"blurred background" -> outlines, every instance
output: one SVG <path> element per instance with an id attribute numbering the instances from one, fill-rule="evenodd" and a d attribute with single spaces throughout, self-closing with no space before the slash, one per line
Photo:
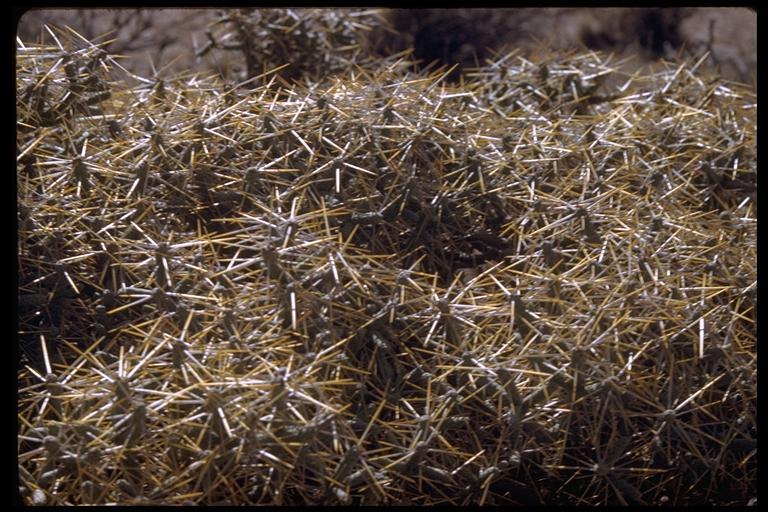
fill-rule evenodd
<path id="1" fill-rule="evenodd" d="M 524 56 L 554 50 L 591 49 L 615 54 L 617 58 L 632 57 L 623 67 L 629 71 L 679 56 L 693 58 L 711 52 L 705 65 L 719 72 L 727 79 L 756 85 L 756 11 L 749 8 L 575 8 L 442 9 L 382 9 L 383 17 L 392 29 L 371 32 L 373 46 L 383 54 L 410 47 L 414 48 L 416 57 L 427 63 L 436 60 L 448 64 L 458 63 L 465 68 L 480 63 L 495 50 L 518 48 Z M 89 40 L 96 42 L 114 39 L 107 50 L 132 58 L 126 60 L 129 69 L 139 75 L 172 74 L 179 71 L 214 72 L 224 76 L 241 70 L 234 52 L 211 52 L 203 57 L 197 57 L 194 51 L 207 41 L 205 30 L 220 13 L 215 9 L 40 9 L 26 12 L 19 22 L 17 35 L 25 42 L 45 41 L 43 24 L 68 25 Z"/>

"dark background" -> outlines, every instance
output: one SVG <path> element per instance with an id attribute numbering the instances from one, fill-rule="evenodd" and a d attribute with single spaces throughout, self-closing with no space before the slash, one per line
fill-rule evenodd
<path id="1" fill-rule="evenodd" d="M 414 46 L 417 57 L 427 62 L 437 59 L 448 64 L 459 63 L 469 67 L 475 63 L 475 54 L 481 60 L 491 55 L 488 49 L 515 48 L 530 56 L 551 50 L 594 49 L 615 54 L 617 58 L 632 57 L 623 67 L 630 71 L 680 56 L 691 58 L 709 51 L 711 56 L 704 65 L 719 72 L 727 79 L 756 85 L 756 11 L 748 8 L 558 8 L 433 9 L 387 9 L 385 15 L 397 33 L 387 35 L 381 52 Z M 93 42 L 116 39 L 108 48 L 110 52 L 125 55 L 128 68 L 143 76 L 153 75 L 152 65 L 163 74 L 183 71 L 227 73 L 238 66 L 238 55 L 233 52 L 214 52 L 202 58 L 195 57 L 194 48 L 206 42 L 205 29 L 216 15 L 216 9 L 44 9 L 25 12 L 18 26 L 18 36 L 27 43 L 40 40 L 43 24 L 68 25 Z"/>

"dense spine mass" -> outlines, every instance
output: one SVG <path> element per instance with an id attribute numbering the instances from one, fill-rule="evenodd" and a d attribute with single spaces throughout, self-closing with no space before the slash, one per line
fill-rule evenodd
<path id="1" fill-rule="evenodd" d="M 454 85 L 445 81 L 449 68 L 416 72 L 404 53 L 384 60 L 354 56 L 359 65 L 325 74 L 317 66 L 290 81 L 270 66 L 248 70 L 258 77 L 241 87 L 191 75 L 151 81 L 121 72 L 118 61 L 89 43 L 57 33 L 56 44 L 17 47 L 18 333 L 20 356 L 18 407 L 20 493 L 28 504 L 637 504 L 747 503 L 756 487 L 756 97 L 738 85 L 697 74 L 697 62 L 678 63 L 654 74 L 624 76 L 601 54 L 545 55 L 535 62 L 504 52 Z M 334 50 L 333 30 L 355 30 L 354 18 L 317 20 L 329 11 L 273 11 L 268 26 L 237 12 L 225 22 L 284 31 L 270 43 L 287 65 L 307 56 L 293 38 L 325 28 L 303 44 L 324 40 L 327 63 L 348 55 L 351 38 Z"/>

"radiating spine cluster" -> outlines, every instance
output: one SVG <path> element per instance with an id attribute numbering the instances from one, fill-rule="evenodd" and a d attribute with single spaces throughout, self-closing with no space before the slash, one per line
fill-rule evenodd
<path id="1" fill-rule="evenodd" d="M 17 48 L 19 280 L 19 465 L 23 498 L 32 504 L 305 504 L 701 503 L 748 497 L 756 481 L 756 360 L 755 95 L 737 86 L 697 76 L 692 62 L 647 76 L 621 76 L 596 54 L 545 57 L 535 64 L 510 53 L 498 57 L 456 86 L 444 81 L 448 69 L 416 74 L 402 55 L 308 84 L 287 83 L 277 73 L 266 73 L 261 84 L 237 88 L 192 76 L 128 85 L 109 76 L 119 65 L 93 45 Z"/>

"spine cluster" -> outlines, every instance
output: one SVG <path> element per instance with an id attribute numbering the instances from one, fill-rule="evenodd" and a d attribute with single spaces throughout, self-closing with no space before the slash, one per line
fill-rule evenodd
<path id="1" fill-rule="evenodd" d="M 17 47 L 18 333 L 19 348 L 18 443 L 21 495 L 29 504 L 642 504 L 747 501 L 756 484 L 756 99 L 752 91 L 697 74 L 695 62 L 680 63 L 652 74 L 623 76 L 600 54 L 548 55 L 533 63 L 512 53 L 500 54 L 456 84 L 445 81 L 449 69 L 415 72 L 405 54 L 367 62 L 332 75 L 291 81 L 266 68 L 244 87 L 190 75 L 151 81 L 122 73 L 118 62 L 95 46 L 60 35 L 56 45 Z"/>

